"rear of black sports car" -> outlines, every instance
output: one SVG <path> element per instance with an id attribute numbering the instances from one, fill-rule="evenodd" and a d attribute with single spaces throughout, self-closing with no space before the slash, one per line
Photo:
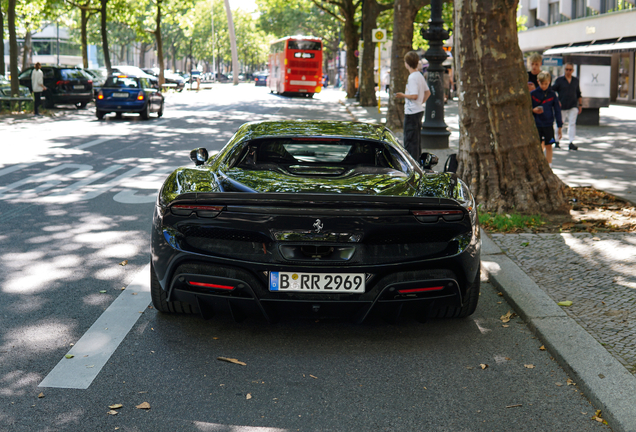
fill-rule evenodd
<path id="1" fill-rule="evenodd" d="M 167 194 L 165 184 L 155 208 L 152 235 L 152 299 L 157 310 L 167 312 L 199 313 L 207 319 L 218 313 L 230 313 L 237 321 L 256 313 L 273 323 L 286 314 L 310 317 L 338 316 L 360 322 L 373 313 L 396 319 L 400 314 L 411 314 L 419 318 L 468 316 L 476 309 L 479 292 L 480 239 L 476 210 L 468 189 L 453 173 L 439 174 L 443 179 L 422 174 L 420 183 L 434 180 L 448 191 L 442 196 L 373 195 L 365 193 L 328 193 L 288 192 L 252 192 L 240 191 L 246 181 L 237 186 L 238 175 L 231 179 L 231 169 L 212 170 L 210 175 L 219 185 L 202 192 Z M 199 170 L 171 181 L 186 190 L 185 179 L 195 184 L 211 172 L 198 166 Z M 360 177 L 365 169 L 356 166 L 351 168 Z M 270 174 L 261 172 L 259 179 Z M 217 178 L 226 175 L 225 182 Z"/>

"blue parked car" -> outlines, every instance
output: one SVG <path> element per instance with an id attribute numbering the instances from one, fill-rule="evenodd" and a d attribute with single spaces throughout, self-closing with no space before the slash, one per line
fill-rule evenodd
<path id="1" fill-rule="evenodd" d="M 158 117 L 162 116 L 164 108 L 164 98 L 158 87 L 157 81 L 146 75 L 117 74 L 107 78 L 104 84 L 99 92 L 95 101 L 97 118 L 101 120 L 107 114 L 115 112 L 117 118 L 121 118 L 122 113 L 139 113 L 142 119 L 148 120 L 150 113 L 157 113 Z"/>

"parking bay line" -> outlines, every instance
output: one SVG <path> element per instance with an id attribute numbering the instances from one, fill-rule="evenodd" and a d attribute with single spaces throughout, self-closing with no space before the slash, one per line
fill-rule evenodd
<path id="1" fill-rule="evenodd" d="M 148 264 L 136 275 L 134 279 L 102 314 L 82 337 L 75 344 L 66 354 L 74 356 L 70 358 L 64 357 L 37 387 L 48 387 L 74 389 L 87 389 L 140 317 L 142 312 L 146 311 L 151 301 L 150 292 L 150 264 Z"/>
<path id="2" fill-rule="evenodd" d="M 108 141 L 113 140 L 120 137 L 109 137 L 107 138 L 102 138 L 93 140 L 75 147 L 72 149 L 81 150 L 100 144 L 101 144 Z"/>

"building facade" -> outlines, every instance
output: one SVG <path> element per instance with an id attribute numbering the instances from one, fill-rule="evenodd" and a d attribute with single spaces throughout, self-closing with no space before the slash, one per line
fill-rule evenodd
<path id="1" fill-rule="evenodd" d="M 523 53 L 538 52 L 554 64 L 550 69 L 554 75 L 563 75 L 562 62 L 576 58 L 584 58 L 588 60 L 606 60 L 611 66 L 609 77 L 609 98 L 611 102 L 636 104 L 635 70 L 636 36 L 636 0 L 520 0 L 519 15 L 527 17 L 526 30 L 518 33 L 520 47 Z M 564 60 L 555 62 L 555 58 Z"/>

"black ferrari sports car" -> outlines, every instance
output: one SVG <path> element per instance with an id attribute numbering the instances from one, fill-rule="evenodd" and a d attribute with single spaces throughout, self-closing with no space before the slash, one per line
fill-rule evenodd
<path id="1" fill-rule="evenodd" d="M 195 166 L 177 168 L 164 182 L 155 207 L 152 232 L 151 298 L 156 309 L 162 312 L 199 313 L 205 318 L 227 311 L 238 321 L 257 312 L 273 323 L 282 315 L 295 314 L 314 317 L 340 315 L 361 323 L 370 314 L 382 314 L 393 320 L 407 312 L 421 319 L 436 317 L 464 317 L 473 313 L 478 303 L 480 284 L 480 231 L 474 200 L 467 185 L 452 172 L 433 172 L 438 157 L 424 152 L 419 163 L 413 160 L 388 129 L 383 126 L 352 122 L 314 121 L 276 121 L 244 123 L 221 151 L 211 158 L 203 147 L 190 152 Z"/>

